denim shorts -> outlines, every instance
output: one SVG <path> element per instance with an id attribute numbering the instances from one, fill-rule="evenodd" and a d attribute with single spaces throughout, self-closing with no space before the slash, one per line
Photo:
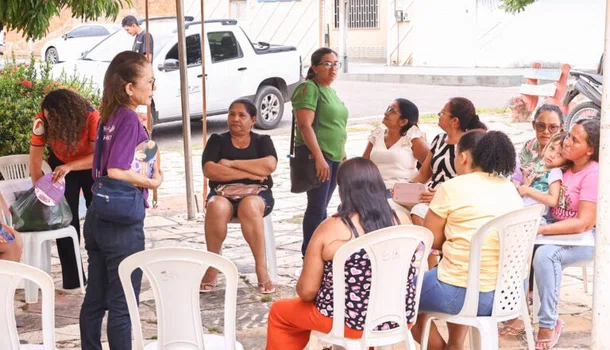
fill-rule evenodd
<path id="1" fill-rule="evenodd" d="M 460 312 L 463 306 L 466 292 L 466 288 L 459 287 L 448 284 L 438 280 L 437 271 L 437 266 L 424 274 L 419 307 L 419 312 L 423 313 L 430 312 L 435 312 L 456 315 Z M 492 312 L 493 308 L 494 291 L 489 292 L 483 292 L 479 293 L 478 316 L 490 316 Z"/>
<path id="2" fill-rule="evenodd" d="M 271 189 L 266 190 L 262 191 L 257 195 L 263 199 L 265 205 L 263 217 L 264 217 L 271 213 L 274 206 L 274 200 L 273 195 Z M 231 204 L 232 204 L 233 208 L 233 217 L 237 217 L 237 210 L 239 202 L 244 198 L 237 200 L 228 199 Z M 207 199 L 210 200 L 214 196 L 218 195 L 215 190 L 216 189 L 211 189 Z"/>

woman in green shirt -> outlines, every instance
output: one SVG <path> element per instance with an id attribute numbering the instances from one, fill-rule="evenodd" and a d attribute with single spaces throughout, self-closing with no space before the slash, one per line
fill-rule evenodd
<path id="1" fill-rule="evenodd" d="M 348 110 L 331 86 L 337 77 L 341 64 L 338 59 L 338 55 L 331 49 L 323 47 L 315 51 L 311 57 L 311 66 L 308 71 L 305 82 L 299 85 L 294 92 L 291 100 L 297 121 L 297 127 L 295 139 L 295 153 L 310 151 L 315 161 L 317 175 L 321 182 L 321 186 L 307 192 L 307 206 L 303 221 L 303 236 L 302 253 L 304 257 L 308 243 L 319 224 L 327 218 L 327 207 L 337 184 L 336 177 L 339 164 L 345 157 L 345 146 L 347 135 L 346 127 L 348 115 Z M 318 126 L 314 131 L 314 120 L 317 114 Z"/>

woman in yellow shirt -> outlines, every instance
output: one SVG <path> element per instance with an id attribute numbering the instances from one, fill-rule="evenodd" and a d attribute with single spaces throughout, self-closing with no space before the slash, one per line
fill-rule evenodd
<path id="1" fill-rule="evenodd" d="M 496 217 L 523 207 L 523 202 L 510 178 L 516 164 L 516 154 L 513 144 L 504 133 L 497 131 L 472 130 L 463 134 L 457 144 L 455 164 L 458 176 L 440 185 L 432 201 L 423 225 L 431 230 L 435 236 L 433 248 L 442 250 L 443 258 L 436 267 L 425 273 L 422 286 L 419 309 L 420 315 L 429 312 L 439 312 L 457 315 L 463 306 L 467 285 L 471 239 L 481 226 Z M 494 291 L 496 283 L 499 257 L 499 241 L 497 235 L 489 235 L 485 241 L 481 253 L 478 316 L 490 316 L 492 311 Z M 432 324 L 428 349 L 462 349 L 468 327 L 448 323 L 449 337 L 447 343 Z M 421 341 L 421 325 L 416 324 L 412 330 L 415 339 Z"/>

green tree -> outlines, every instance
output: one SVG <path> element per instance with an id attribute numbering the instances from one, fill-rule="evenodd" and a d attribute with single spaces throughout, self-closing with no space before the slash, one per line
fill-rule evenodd
<path id="1" fill-rule="evenodd" d="M 530 5 L 538 0 L 501 0 L 502 4 L 501 6 L 506 12 L 513 13 L 518 13 L 522 11 L 529 5 Z"/>
<path id="2" fill-rule="evenodd" d="M 61 10 L 65 8 L 70 8 L 74 18 L 80 18 L 83 20 L 95 20 L 101 17 L 107 17 L 115 21 L 120 9 L 125 5 L 132 6 L 132 0 L 0 0 L 0 23 L 5 25 L 7 30 L 13 30 L 22 31 L 26 38 L 34 40 L 42 38 L 48 30 L 50 18 L 59 15 Z"/>

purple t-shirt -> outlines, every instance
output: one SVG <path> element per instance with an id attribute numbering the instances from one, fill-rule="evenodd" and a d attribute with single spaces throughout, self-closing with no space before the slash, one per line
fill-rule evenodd
<path id="1" fill-rule="evenodd" d="M 148 140 L 148 136 L 135 111 L 125 107 L 120 107 L 109 121 L 107 121 L 103 128 L 103 147 L 102 151 L 100 175 L 107 171 L 107 169 L 112 168 L 125 169 L 123 170 L 133 169 L 134 164 L 138 164 L 136 157 L 136 149 L 142 143 Z M 97 148 L 94 154 L 93 178 L 95 179 L 99 176 L 96 171 L 97 157 Z M 147 207 L 148 190 L 142 188 L 145 207 Z"/>

